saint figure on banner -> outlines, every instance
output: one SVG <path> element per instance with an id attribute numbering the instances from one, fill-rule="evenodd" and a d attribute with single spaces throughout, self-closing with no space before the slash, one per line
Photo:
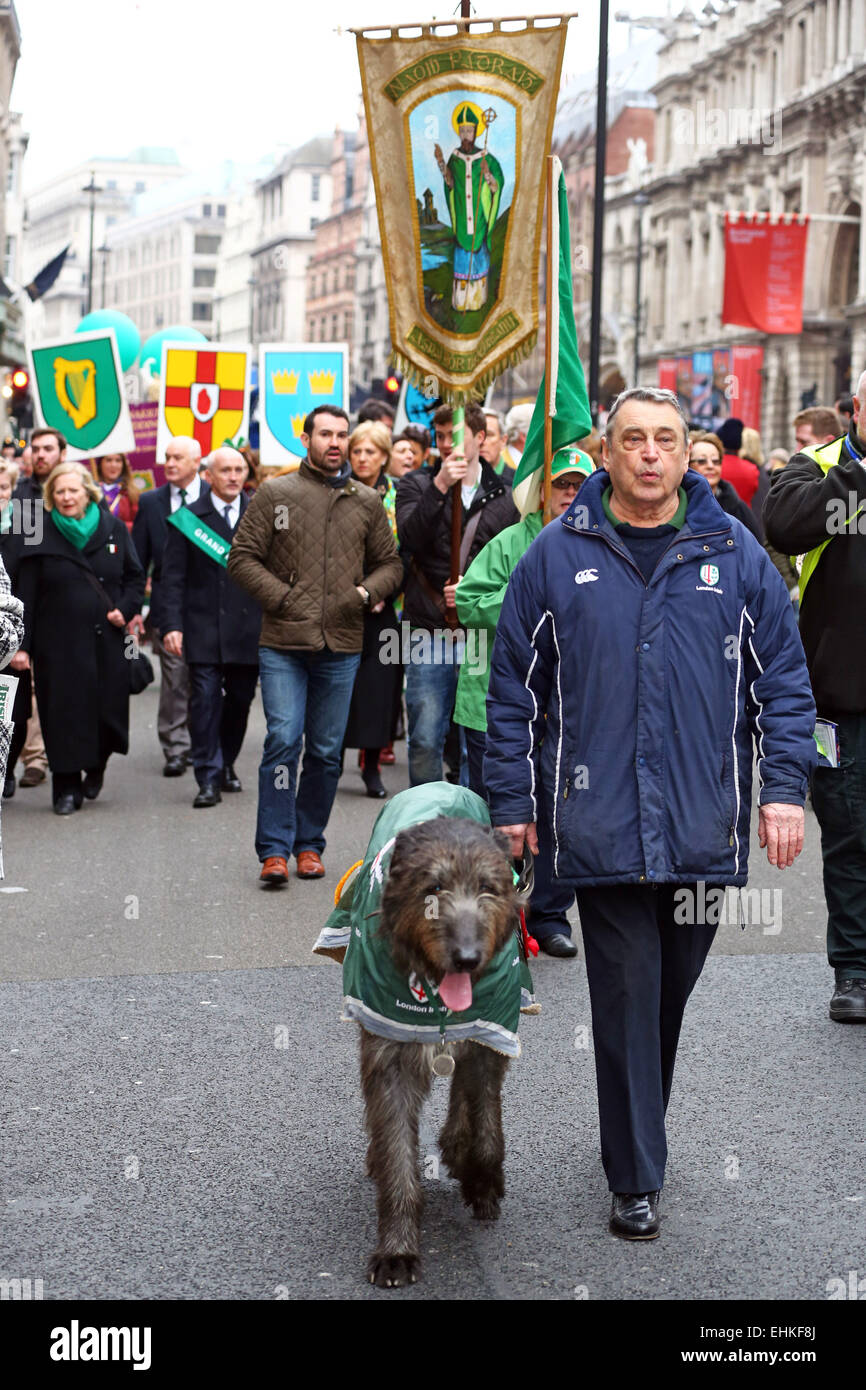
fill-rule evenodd
<path id="1" fill-rule="evenodd" d="M 462 101 L 454 109 L 451 122 L 460 142 L 446 163 L 440 145 L 435 146 L 434 155 L 445 184 L 445 193 L 454 240 L 452 307 L 461 312 L 482 309 L 487 302 L 490 265 L 490 237 L 498 215 L 504 182 L 503 170 L 497 159 L 488 151 L 486 138 L 482 149 L 477 143 L 496 114 L 491 111 L 484 111 L 472 101 Z"/>

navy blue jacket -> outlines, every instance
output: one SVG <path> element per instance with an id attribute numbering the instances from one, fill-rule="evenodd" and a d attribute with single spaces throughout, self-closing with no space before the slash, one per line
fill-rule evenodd
<path id="1" fill-rule="evenodd" d="M 229 577 L 226 569 L 186 537 L 176 526 L 166 523 L 167 539 L 163 556 L 160 587 L 160 634 L 163 639 L 168 631 L 181 631 L 183 635 L 183 655 L 186 663 L 233 664 L 258 665 L 261 609 L 252 597 Z M 232 534 L 221 511 L 217 511 L 214 495 L 210 489 L 187 509 L 224 539 L 230 540 Z M 239 519 L 243 517 L 249 500 L 241 493 Z"/>
<path id="2" fill-rule="evenodd" d="M 163 554 L 167 538 L 167 521 L 171 507 L 171 487 L 168 482 L 159 487 L 142 493 L 132 528 L 132 537 L 137 555 L 146 574 L 151 573 L 150 622 L 158 632 L 163 628 L 160 606 L 160 586 Z M 202 478 L 201 483 L 200 498 L 209 492 L 209 484 Z"/>
<path id="3" fill-rule="evenodd" d="M 753 743 L 757 745 L 761 801 L 803 805 L 809 774 L 817 760 L 813 736 L 815 713 L 805 659 L 785 586 L 766 552 L 745 527 L 721 510 L 703 476 L 688 470 L 683 482 L 687 497 L 686 521 L 659 561 L 647 586 L 600 501 L 610 479 L 602 470 L 588 478 L 566 516 L 546 526 L 516 566 L 508 586 L 494 644 L 487 709 L 488 736 L 484 770 L 494 825 L 524 824 L 538 819 L 537 784 L 542 779 L 557 876 L 582 885 L 703 881 L 737 886 L 747 882 Z"/>

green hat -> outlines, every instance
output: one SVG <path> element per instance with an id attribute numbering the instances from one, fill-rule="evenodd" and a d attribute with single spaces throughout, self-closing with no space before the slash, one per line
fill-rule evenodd
<path id="1" fill-rule="evenodd" d="M 590 456 L 574 445 L 569 445 L 561 448 L 554 454 L 551 463 L 551 474 L 552 478 L 564 473 L 576 471 L 588 476 L 595 472 L 595 466 Z"/>
<path id="2" fill-rule="evenodd" d="M 465 106 L 457 113 L 456 122 L 457 126 L 462 125 L 470 124 L 477 127 L 479 123 L 476 115 L 469 106 Z"/>

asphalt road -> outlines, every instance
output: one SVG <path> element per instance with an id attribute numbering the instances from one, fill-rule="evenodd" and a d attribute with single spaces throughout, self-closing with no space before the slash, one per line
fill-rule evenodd
<path id="1" fill-rule="evenodd" d="M 826 1299 L 828 1281 L 866 1274 L 866 1030 L 831 1024 L 817 825 L 808 813 L 807 847 L 796 867 L 780 875 L 753 849 L 751 887 L 766 891 L 741 902 L 750 925 L 724 924 L 686 1015 L 668 1127 L 670 1152 L 660 1241 L 628 1245 L 606 1234 L 608 1194 L 600 1165 L 588 996 L 583 963 L 541 959 L 534 971 L 543 1014 L 522 1023 L 524 1056 L 510 1068 L 505 1095 L 507 1197 L 498 1224 L 473 1223 L 453 1182 L 439 1174 L 435 1136 L 444 1114 L 447 1081 L 437 1082 L 422 1125 L 424 1178 L 423 1281 L 413 1289 L 383 1294 L 364 1283 L 364 1263 L 374 1241 L 374 1191 L 366 1177 L 354 1025 L 339 1024 L 340 969 L 309 954 L 342 871 L 362 855 L 376 812 L 353 765 L 345 773 L 330 825 L 326 879 L 271 893 L 259 889 L 254 851 L 255 772 L 264 721 L 258 706 L 238 768 L 246 790 L 205 814 L 192 811 L 193 779 L 163 780 L 155 732 L 155 687 L 133 701 L 133 748 L 130 757 L 111 761 L 102 798 L 66 820 L 51 815 L 48 786 L 18 792 L 1 812 L 6 879 L 0 887 L 0 1051 L 3 1061 L 0 1185 L 0 1278 L 42 1278 L 46 1299 Z M 383 774 L 392 792 L 406 786 L 405 745 L 398 743 L 398 764 Z"/>

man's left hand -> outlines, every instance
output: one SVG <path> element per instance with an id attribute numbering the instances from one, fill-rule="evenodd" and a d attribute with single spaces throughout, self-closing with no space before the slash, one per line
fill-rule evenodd
<path id="1" fill-rule="evenodd" d="M 804 840 L 804 811 L 801 806 L 779 803 L 769 803 L 759 807 L 759 845 L 766 849 L 769 863 L 781 869 L 792 866 L 796 857 L 802 852 Z"/>
<path id="2" fill-rule="evenodd" d="M 444 586 L 443 592 L 445 603 L 447 608 L 456 608 L 456 590 L 459 583 L 464 576 L 460 575 L 455 583 L 449 583 Z"/>

